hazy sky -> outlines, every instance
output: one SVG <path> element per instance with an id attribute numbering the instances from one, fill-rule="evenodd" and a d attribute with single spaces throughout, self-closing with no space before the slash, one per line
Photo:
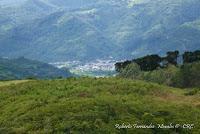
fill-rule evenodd
<path id="1" fill-rule="evenodd" d="M 21 4 L 23 2 L 27 0 L 0 0 L 0 5 L 8 5 L 6 6 L 13 5 L 11 6 Z"/>

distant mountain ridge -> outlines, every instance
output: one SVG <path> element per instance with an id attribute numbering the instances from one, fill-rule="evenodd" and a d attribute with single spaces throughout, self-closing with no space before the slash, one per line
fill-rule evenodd
<path id="1" fill-rule="evenodd" d="M 192 51 L 196 49 L 200 49 L 200 4 L 199 0 L 129 0 L 76 0 L 72 1 L 68 0 L 26 0 L 16 7 L 9 6 L 11 7 L 0 6 L 0 16 L 4 16 L 0 20 L 0 36 L 0 56 L 15 57 L 24 56 L 31 59 L 38 59 L 49 62 L 55 61 L 78 60 L 94 60 L 98 58 L 103 58 L 111 56 L 117 59 L 132 58 L 141 56 L 152 53 L 164 54 L 165 52 L 176 49 L 180 51 Z M 12 11 L 16 12 L 17 17 L 11 12 Z"/>

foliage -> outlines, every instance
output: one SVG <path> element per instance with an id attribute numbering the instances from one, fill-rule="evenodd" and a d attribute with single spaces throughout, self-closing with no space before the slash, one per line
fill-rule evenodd
<path id="1" fill-rule="evenodd" d="M 168 67 L 163 69 L 161 68 L 158 69 L 153 71 L 145 72 L 142 74 L 140 79 L 143 80 L 151 82 L 155 82 L 156 83 L 170 86 L 174 86 L 174 77 L 175 79 L 177 72 L 178 74 L 179 69 L 173 65 L 169 65 Z"/>
<path id="2" fill-rule="evenodd" d="M 131 64 L 129 65 L 119 73 L 120 78 L 121 77 L 134 79 L 143 80 L 150 82 L 152 82 L 165 85 L 172 86 L 173 86 L 174 82 L 174 79 L 179 70 L 178 68 L 172 65 L 170 65 L 166 68 L 162 69 L 162 68 L 157 69 L 157 70 L 145 72 L 141 70 L 137 64 Z"/>
<path id="3" fill-rule="evenodd" d="M 139 65 L 135 63 L 132 63 L 128 65 L 122 70 L 121 71 L 119 75 L 121 77 L 129 78 L 134 79 L 140 79 L 140 77 L 141 73 L 142 73 Z"/>
<path id="4" fill-rule="evenodd" d="M 160 56 L 155 54 L 153 55 L 148 55 L 140 58 L 134 59 L 131 61 L 128 60 L 123 62 L 119 62 L 115 64 L 116 71 L 119 72 L 125 68 L 130 64 L 135 63 L 139 65 L 142 71 L 151 71 L 155 70 L 160 67 L 163 68 L 164 68 L 171 64 L 171 65 L 175 65 L 175 67 L 178 63 L 177 62 L 179 54 L 179 51 L 169 51 L 168 53 L 167 51 L 167 56 L 165 57 L 160 57 Z"/>
<path id="5" fill-rule="evenodd" d="M 166 57 L 161 57 L 157 55 L 148 55 L 144 57 L 132 60 L 132 61 L 119 62 L 115 64 L 116 71 L 119 72 L 119 76 L 121 77 L 135 79 L 143 80 L 151 82 L 155 82 L 155 83 L 184 88 L 191 87 L 200 87 L 200 51 L 189 52 L 185 52 L 183 55 L 179 56 L 179 51 L 168 51 Z M 184 61 L 184 64 L 178 64 L 178 57 L 182 57 Z"/>
<path id="6" fill-rule="evenodd" d="M 115 68 L 117 72 L 121 72 L 121 70 L 125 68 L 133 62 L 128 60 L 123 62 L 118 62 L 115 64 Z"/>
<path id="7" fill-rule="evenodd" d="M 174 78 L 175 82 L 173 83 L 176 83 L 174 84 L 180 87 L 200 87 L 200 62 L 193 62 L 195 63 L 186 64 L 182 65 L 179 71 L 176 75 L 175 80 Z"/>
<path id="8" fill-rule="evenodd" d="M 188 96 L 198 95 L 196 94 L 200 93 L 200 89 L 191 89 L 193 90 L 189 90 L 189 91 L 184 94 Z"/>
<path id="9" fill-rule="evenodd" d="M 168 65 L 166 68 L 159 68 L 155 70 L 151 71 L 142 71 L 139 67 L 138 65 L 132 64 L 128 65 L 128 66 L 121 70 L 118 76 L 120 77 L 127 78 L 142 80 L 149 81 L 147 82 L 152 82 L 160 84 L 162 84 L 170 86 L 183 88 L 194 87 L 200 87 L 200 62 L 193 62 L 195 63 L 185 64 L 181 66 Z"/>
<path id="10" fill-rule="evenodd" d="M 140 67 L 142 69 L 140 70 L 147 71 L 151 71 L 157 69 L 159 66 L 160 68 L 160 63 L 162 60 L 163 59 L 159 56 L 157 55 L 149 55 L 147 56 L 133 60 L 133 62 L 137 63 Z"/>
<path id="11" fill-rule="evenodd" d="M 85 133 L 89 134 L 98 133 L 136 133 L 134 134 L 145 133 L 149 134 L 158 133 L 178 133 L 185 134 L 200 133 L 200 123 L 199 125 L 200 113 L 199 104 L 200 100 L 198 95 L 190 96 L 183 95 L 188 92 L 180 89 L 176 89 L 140 81 L 134 81 L 126 79 L 112 78 L 68 78 L 70 79 L 54 80 L 42 80 L 30 81 L 23 83 L 19 83 L 15 85 L 4 86 L 0 87 L 0 133 L 63 133 Z M 185 129 L 181 128 L 177 129 L 126 129 L 116 129 L 114 125 L 123 123 L 140 124 L 165 124 L 167 125 L 171 123 L 183 125 L 184 123 L 196 125 L 193 129 Z"/>
<path id="12" fill-rule="evenodd" d="M 179 51 L 176 51 L 172 52 L 167 52 L 166 60 L 167 60 L 169 64 L 176 65 L 178 64 L 177 61 L 179 55 Z"/>
<path id="13" fill-rule="evenodd" d="M 183 59 L 184 63 L 190 63 L 200 61 L 200 50 L 198 50 L 194 52 L 185 52 L 183 55 Z"/>

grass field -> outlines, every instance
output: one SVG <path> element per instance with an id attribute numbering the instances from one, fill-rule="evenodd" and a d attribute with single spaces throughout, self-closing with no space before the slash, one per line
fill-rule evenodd
<path id="1" fill-rule="evenodd" d="M 186 90 L 173 88 L 150 83 L 146 83 L 141 81 L 135 81 L 126 79 L 112 78 L 69 78 L 71 79 L 55 80 L 18 81 L 4 82 L 0 82 L 0 133 L 15 133 L 19 134 L 28 133 L 54 133 L 91 134 L 95 133 L 99 134 L 103 133 L 108 134 L 113 134 L 117 133 L 126 134 L 156 134 L 154 133 L 169 134 L 173 133 L 188 134 L 192 133 L 196 134 L 200 133 L 200 93 L 190 94 L 190 92 Z M 152 124 L 157 127 L 150 129 L 135 129 L 133 124 L 144 125 L 148 125 Z M 165 129 L 157 128 L 158 124 L 168 125 L 172 123 L 174 125 L 179 124 L 180 126 L 176 128 Z M 116 124 L 124 124 L 133 126 L 129 129 L 122 129 L 116 128 Z M 183 128 L 183 124 L 194 124 L 193 128 Z"/>
<path id="2" fill-rule="evenodd" d="M 24 83 L 29 81 L 31 80 L 15 80 L 11 81 L 0 81 L 0 87 L 3 86 L 7 86 L 15 84 L 14 85 L 21 83 Z"/>

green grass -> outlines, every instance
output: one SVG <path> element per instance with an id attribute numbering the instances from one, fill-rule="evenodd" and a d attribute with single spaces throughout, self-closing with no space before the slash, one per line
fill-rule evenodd
<path id="1" fill-rule="evenodd" d="M 126 79 L 112 78 L 70 78 L 72 79 L 58 80 L 46 80 L 23 82 L 18 84 L 6 86 L 0 86 L 0 133 L 17 133 L 21 134 L 26 133 L 66 133 L 79 134 L 84 133 L 91 134 L 95 133 L 99 134 L 103 133 L 107 134 L 124 133 L 137 133 L 144 134 L 158 133 L 167 134 L 176 132 L 181 134 L 200 133 L 200 94 L 190 95 L 185 95 L 188 91 L 159 85 L 140 81 L 134 81 Z M 155 124 L 159 123 L 170 124 L 194 124 L 196 128 L 192 129 L 151 129 L 116 129 L 114 125 L 118 123 L 128 123 L 133 124 L 138 123 L 147 125 L 151 123 Z"/>
<path id="2" fill-rule="evenodd" d="M 9 85 L 22 83 L 30 81 L 31 80 L 14 80 L 12 81 L 0 81 L 0 87 L 4 86 L 8 86 Z"/>

